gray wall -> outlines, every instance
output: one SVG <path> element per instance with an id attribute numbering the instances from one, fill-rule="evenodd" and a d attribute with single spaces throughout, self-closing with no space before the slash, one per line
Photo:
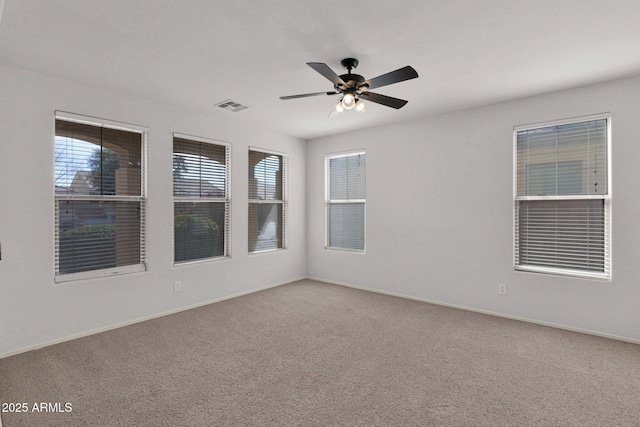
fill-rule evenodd
<path id="1" fill-rule="evenodd" d="M 638 224 L 640 168 L 637 163 L 640 158 L 640 78 L 633 78 L 383 127 L 309 141 L 307 158 L 307 205 L 308 273 L 310 277 L 397 294 L 635 340 L 640 340 L 640 274 L 637 267 L 640 256 L 640 228 Z M 513 126 L 595 114 L 604 112 L 612 113 L 612 280 L 607 282 L 513 271 Z M 325 154 L 365 148 L 367 156 L 366 254 L 324 250 L 324 158 Z M 499 283 L 508 285 L 508 296 L 497 295 Z"/>
<path id="2" fill-rule="evenodd" d="M 164 105 L 0 65 L 0 242 L 2 246 L 2 259 L 0 263 L 0 356 L 36 346 L 253 290 L 306 276 L 305 206 L 305 177 L 306 143 L 301 140 L 245 127 L 240 114 L 213 108 L 210 115 L 201 115 L 180 108 Z M 53 132 L 55 109 L 63 111 L 145 126 L 149 129 L 148 152 L 148 272 L 66 283 L 54 284 L 54 211 Z M 226 141 L 232 143 L 231 259 L 173 267 L 172 132 Z M 289 177 L 288 250 L 252 255 L 247 254 L 247 204 L 248 146 L 283 152 L 289 155 Z M 172 283 L 177 280 L 182 281 L 182 292 L 174 292 Z"/>

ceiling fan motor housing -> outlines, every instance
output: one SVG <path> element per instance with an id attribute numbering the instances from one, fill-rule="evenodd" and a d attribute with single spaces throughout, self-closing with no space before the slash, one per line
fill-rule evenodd
<path id="1" fill-rule="evenodd" d="M 345 90 L 354 89 L 354 90 L 359 88 L 359 84 L 365 81 L 365 79 L 363 76 L 356 74 L 352 74 L 348 73 L 350 74 L 345 74 L 338 76 L 343 80 L 346 85 L 346 88 L 342 85 L 335 85 L 336 89 Z"/>
<path id="2" fill-rule="evenodd" d="M 348 91 L 351 90 L 355 90 L 359 88 L 359 84 L 365 81 L 365 79 L 363 76 L 356 74 L 352 74 L 351 71 L 357 67 L 359 63 L 358 59 L 352 58 L 346 58 L 341 61 L 341 65 L 347 69 L 348 73 L 338 76 L 346 83 L 346 87 L 342 87 L 342 85 L 334 85 L 337 90 L 344 90 Z"/>

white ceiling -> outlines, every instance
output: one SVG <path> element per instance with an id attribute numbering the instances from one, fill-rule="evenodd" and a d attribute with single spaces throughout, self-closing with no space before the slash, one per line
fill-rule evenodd
<path id="1" fill-rule="evenodd" d="M 0 0 L 0 62 L 210 114 L 212 120 L 229 120 L 307 139 L 549 92 L 617 78 L 640 74 L 640 0 L 368 0 L 339 1 L 281 0 L 262 1 L 241 0 Z M 409 100 L 404 108 L 397 110 L 370 103 L 365 115 L 350 111 L 337 118 L 327 117 L 336 97 L 316 97 L 282 101 L 278 96 L 332 90 L 332 84 L 308 66 L 305 62 L 325 62 L 338 74 L 344 74 L 339 60 L 353 56 L 361 62 L 356 72 L 370 78 L 411 64 L 421 77 L 374 90 L 379 93 Z M 250 107 L 236 114 L 213 106 L 228 98 Z"/>

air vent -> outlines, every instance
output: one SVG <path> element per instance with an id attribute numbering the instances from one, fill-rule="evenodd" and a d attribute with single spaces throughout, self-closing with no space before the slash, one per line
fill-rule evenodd
<path id="1" fill-rule="evenodd" d="M 238 112 L 248 108 L 247 106 L 238 103 L 232 100 L 228 99 L 226 100 L 216 104 L 215 105 L 221 108 L 226 109 L 233 112 Z"/>

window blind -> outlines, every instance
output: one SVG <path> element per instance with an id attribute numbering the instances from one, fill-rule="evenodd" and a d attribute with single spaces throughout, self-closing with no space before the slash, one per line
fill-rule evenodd
<path id="1" fill-rule="evenodd" d="M 515 258 L 516 268 L 555 273 L 599 277 L 609 277 L 610 270 L 609 249 L 609 234 L 610 200 L 609 196 L 608 119 L 599 119 L 519 131 L 516 132 Z"/>
<path id="2" fill-rule="evenodd" d="M 517 196 L 589 195 L 606 195 L 608 190 L 607 121 L 603 119 L 527 130 L 517 132 Z"/>
<path id="3" fill-rule="evenodd" d="M 141 218 L 143 214 L 141 202 L 117 201 L 101 201 L 57 200 L 57 207 L 58 216 L 57 223 L 56 273 L 60 275 L 106 269 L 141 264 L 144 260 L 141 248 Z"/>
<path id="4" fill-rule="evenodd" d="M 142 133 L 67 121 L 58 118 L 56 122 L 55 153 L 55 172 L 56 194 L 108 196 L 106 195 L 129 196 L 141 196 Z"/>
<path id="5" fill-rule="evenodd" d="M 255 252 L 285 248 L 286 191 L 286 156 L 272 153 L 249 150 L 249 179 L 248 190 L 249 204 L 248 221 L 249 227 L 248 232 L 249 252 Z"/>
<path id="6" fill-rule="evenodd" d="M 605 200 L 554 200 L 520 201 L 518 208 L 519 226 L 518 233 L 518 258 L 521 265 L 535 266 L 603 273 L 608 270 L 608 261 L 606 257 Z"/>
<path id="7" fill-rule="evenodd" d="M 110 127 L 102 123 L 88 124 L 57 117 L 55 124 L 55 242 L 55 265 L 56 281 L 61 281 L 141 270 L 145 270 L 145 202 L 143 182 L 143 132 Z"/>
<path id="8" fill-rule="evenodd" d="M 354 250 L 365 250 L 365 210 L 366 188 L 366 160 L 365 153 L 355 153 L 355 154 L 332 156 L 326 159 L 327 192 L 326 215 L 327 221 L 327 247 Z"/>
<path id="9" fill-rule="evenodd" d="M 228 181 L 229 173 L 229 150 L 227 145 L 191 140 L 174 136 L 173 167 L 174 215 L 174 262 L 178 263 L 228 255 L 229 189 Z"/>

